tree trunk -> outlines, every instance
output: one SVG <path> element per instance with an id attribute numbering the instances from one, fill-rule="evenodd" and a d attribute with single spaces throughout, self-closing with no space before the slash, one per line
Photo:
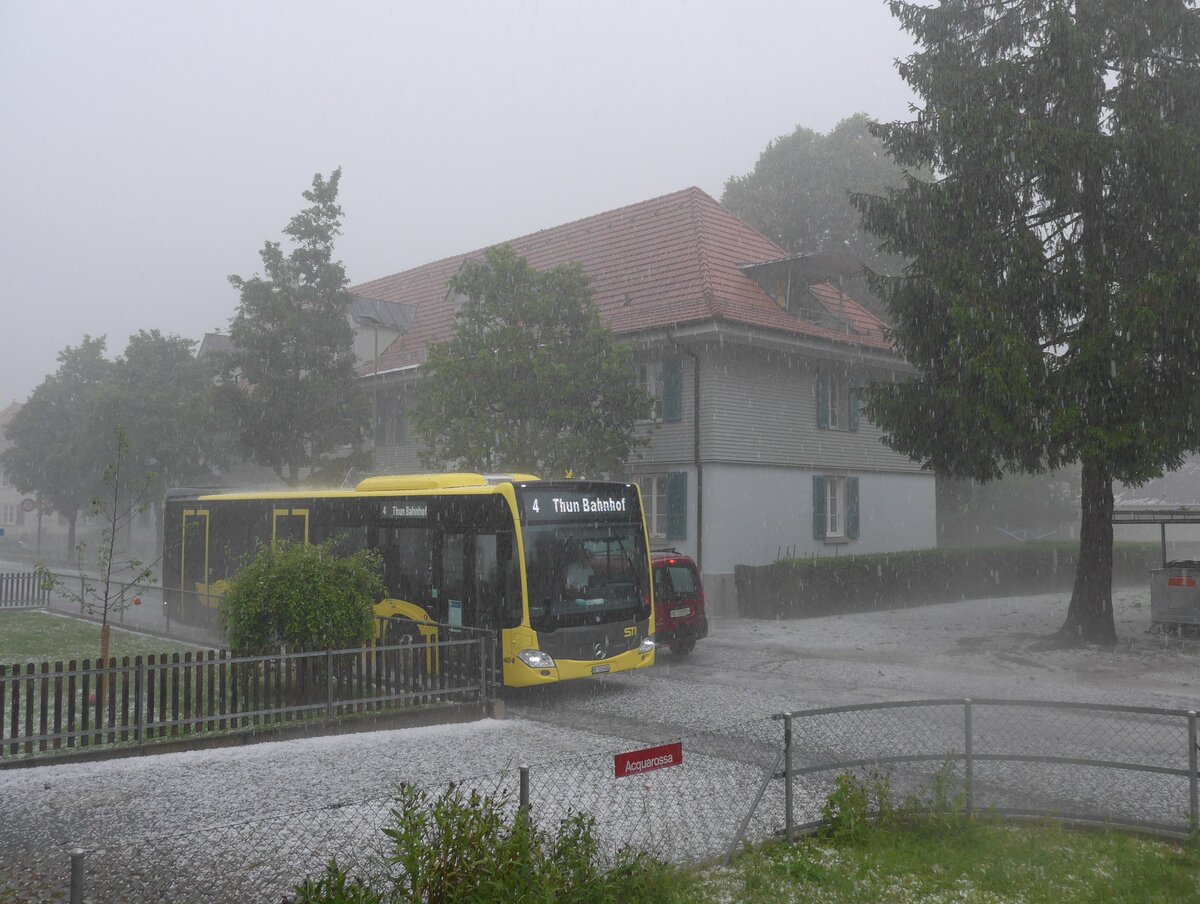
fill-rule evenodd
<path id="1" fill-rule="evenodd" d="M 1102 461 L 1090 460 L 1083 461 L 1080 548 L 1074 585 L 1066 620 L 1059 632 L 1061 638 L 1107 645 L 1116 644 L 1116 636 L 1112 602 L 1113 493 L 1109 471 Z"/>
<path id="2" fill-rule="evenodd" d="M 100 669 L 106 669 L 109 663 L 110 641 L 110 627 L 107 622 L 107 614 L 106 612 L 101 626 L 100 639 Z M 105 704 L 107 690 L 108 672 L 101 672 L 97 684 L 97 691 L 101 709 Z"/>

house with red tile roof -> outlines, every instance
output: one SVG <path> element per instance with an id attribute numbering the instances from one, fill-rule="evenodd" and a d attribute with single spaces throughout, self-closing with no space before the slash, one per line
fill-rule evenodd
<path id="1" fill-rule="evenodd" d="M 650 441 L 623 476 L 640 484 L 653 543 L 672 546 L 698 559 L 714 611 L 732 608 L 734 565 L 768 563 L 782 555 L 834 555 L 935 547 L 935 478 L 916 463 L 887 449 L 859 406 L 855 388 L 871 379 L 900 380 L 913 372 L 891 349 L 882 321 L 846 293 L 860 270 L 854 262 L 836 254 L 790 256 L 696 187 L 516 238 L 507 243 L 539 270 L 576 260 L 593 279 L 593 296 L 606 325 L 633 345 L 640 376 L 657 401 L 642 426 Z M 447 284 L 466 260 L 483 258 L 480 249 L 356 285 L 356 295 L 408 305 L 413 315 L 406 331 L 360 372 L 377 400 L 376 467 L 383 473 L 420 471 L 419 447 L 404 422 L 405 401 L 420 376 L 428 345 L 451 337 L 456 301 Z"/>

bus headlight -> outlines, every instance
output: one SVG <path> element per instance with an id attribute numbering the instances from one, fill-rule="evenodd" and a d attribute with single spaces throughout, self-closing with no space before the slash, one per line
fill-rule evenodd
<path id="1" fill-rule="evenodd" d="M 539 650 L 525 649 L 518 652 L 518 658 L 525 664 L 531 668 L 536 669 L 547 669 L 555 667 L 555 663 L 552 657 L 548 654 Z"/>
<path id="2" fill-rule="evenodd" d="M 647 637 L 642 640 L 639 647 L 639 653 L 643 654 L 647 654 L 653 651 L 655 647 L 655 641 Z"/>

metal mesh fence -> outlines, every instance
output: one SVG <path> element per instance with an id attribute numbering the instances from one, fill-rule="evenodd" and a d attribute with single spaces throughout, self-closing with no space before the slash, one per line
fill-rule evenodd
<path id="1" fill-rule="evenodd" d="M 940 776 L 966 795 L 975 810 L 1106 821 L 1185 833 L 1196 826 L 1195 715 L 1176 711 L 1003 701 L 936 700 L 811 711 L 733 724 L 683 736 L 681 764 L 619 778 L 613 754 L 606 752 L 530 765 L 527 772 L 527 803 L 540 828 L 552 833 L 563 819 L 580 812 L 591 815 L 602 859 L 611 864 L 622 847 L 647 852 L 677 864 L 719 859 L 738 845 L 781 834 L 787 824 L 785 765 L 791 763 L 792 825 L 815 825 L 839 774 L 882 777 L 897 804 L 910 795 L 927 796 Z M 370 883 L 385 883 L 392 869 L 384 829 L 392 818 L 393 797 L 381 798 L 265 817 L 178 834 L 115 840 L 87 852 L 85 885 L 89 902 L 136 901 L 207 902 L 284 899 L 296 884 L 321 873 L 330 858 Z M 514 768 L 452 781 L 461 790 L 497 798 L 513 814 L 522 801 L 522 771 Z M 423 788 L 435 798 L 452 782 Z"/>
<path id="2" fill-rule="evenodd" d="M 617 778 L 613 755 L 590 756 L 539 765 L 531 769 L 529 794 L 533 816 L 543 826 L 552 826 L 573 812 L 585 812 L 596 818 L 596 833 L 602 852 L 611 860 L 623 846 L 679 863 L 711 859 L 724 853 L 734 843 L 743 820 L 749 820 L 745 835 L 759 840 L 782 825 L 783 786 L 768 779 L 777 766 L 782 743 L 782 729 L 778 722 L 761 719 L 683 737 L 683 762 L 673 767 Z M 766 794 L 757 808 L 753 805 L 760 792 Z"/>

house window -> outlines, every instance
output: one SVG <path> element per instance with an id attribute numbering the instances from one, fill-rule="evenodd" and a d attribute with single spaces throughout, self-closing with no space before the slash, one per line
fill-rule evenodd
<path id="1" fill-rule="evenodd" d="M 686 539 L 687 527 L 687 472 L 671 472 L 666 474 L 646 475 L 639 479 L 648 532 L 652 539 L 676 540 Z"/>
<path id="2" fill-rule="evenodd" d="M 846 378 L 823 372 L 817 379 L 817 426 L 822 429 L 857 431 L 859 427 L 860 415 L 860 404 L 858 388 L 849 383 Z"/>
<path id="3" fill-rule="evenodd" d="M 7 526 L 17 524 L 17 514 L 18 506 L 14 504 L 4 504 L 0 510 L 0 524 Z"/>
<path id="4" fill-rule="evenodd" d="M 381 402 L 381 410 L 379 416 L 379 428 L 380 445 L 398 445 L 404 442 L 405 436 L 405 429 L 404 406 L 402 400 L 393 398 Z"/>
<path id="5" fill-rule="evenodd" d="M 639 382 L 642 387 L 652 399 L 648 416 L 650 420 L 657 422 L 662 420 L 662 410 L 663 406 L 662 393 L 662 363 L 649 363 L 641 365 L 639 375 Z"/>
<path id="6" fill-rule="evenodd" d="M 827 518 L 825 535 L 826 539 L 837 539 L 844 537 L 845 513 L 844 509 L 845 499 L 845 477 L 826 477 L 826 510 Z"/>
<path id="7" fill-rule="evenodd" d="M 836 542 L 857 539 L 859 535 L 859 478 L 852 476 L 830 475 L 813 475 L 813 522 L 814 538 L 828 542 Z"/>
<path id="8" fill-rule="evenodd" d="M 682 387 L 681 366 L 678 360 L 642 364 L 639 370 L 639 382 L 652 399 L 648 418 L 653 421 L 679 421 L 682 416 Z"/>

